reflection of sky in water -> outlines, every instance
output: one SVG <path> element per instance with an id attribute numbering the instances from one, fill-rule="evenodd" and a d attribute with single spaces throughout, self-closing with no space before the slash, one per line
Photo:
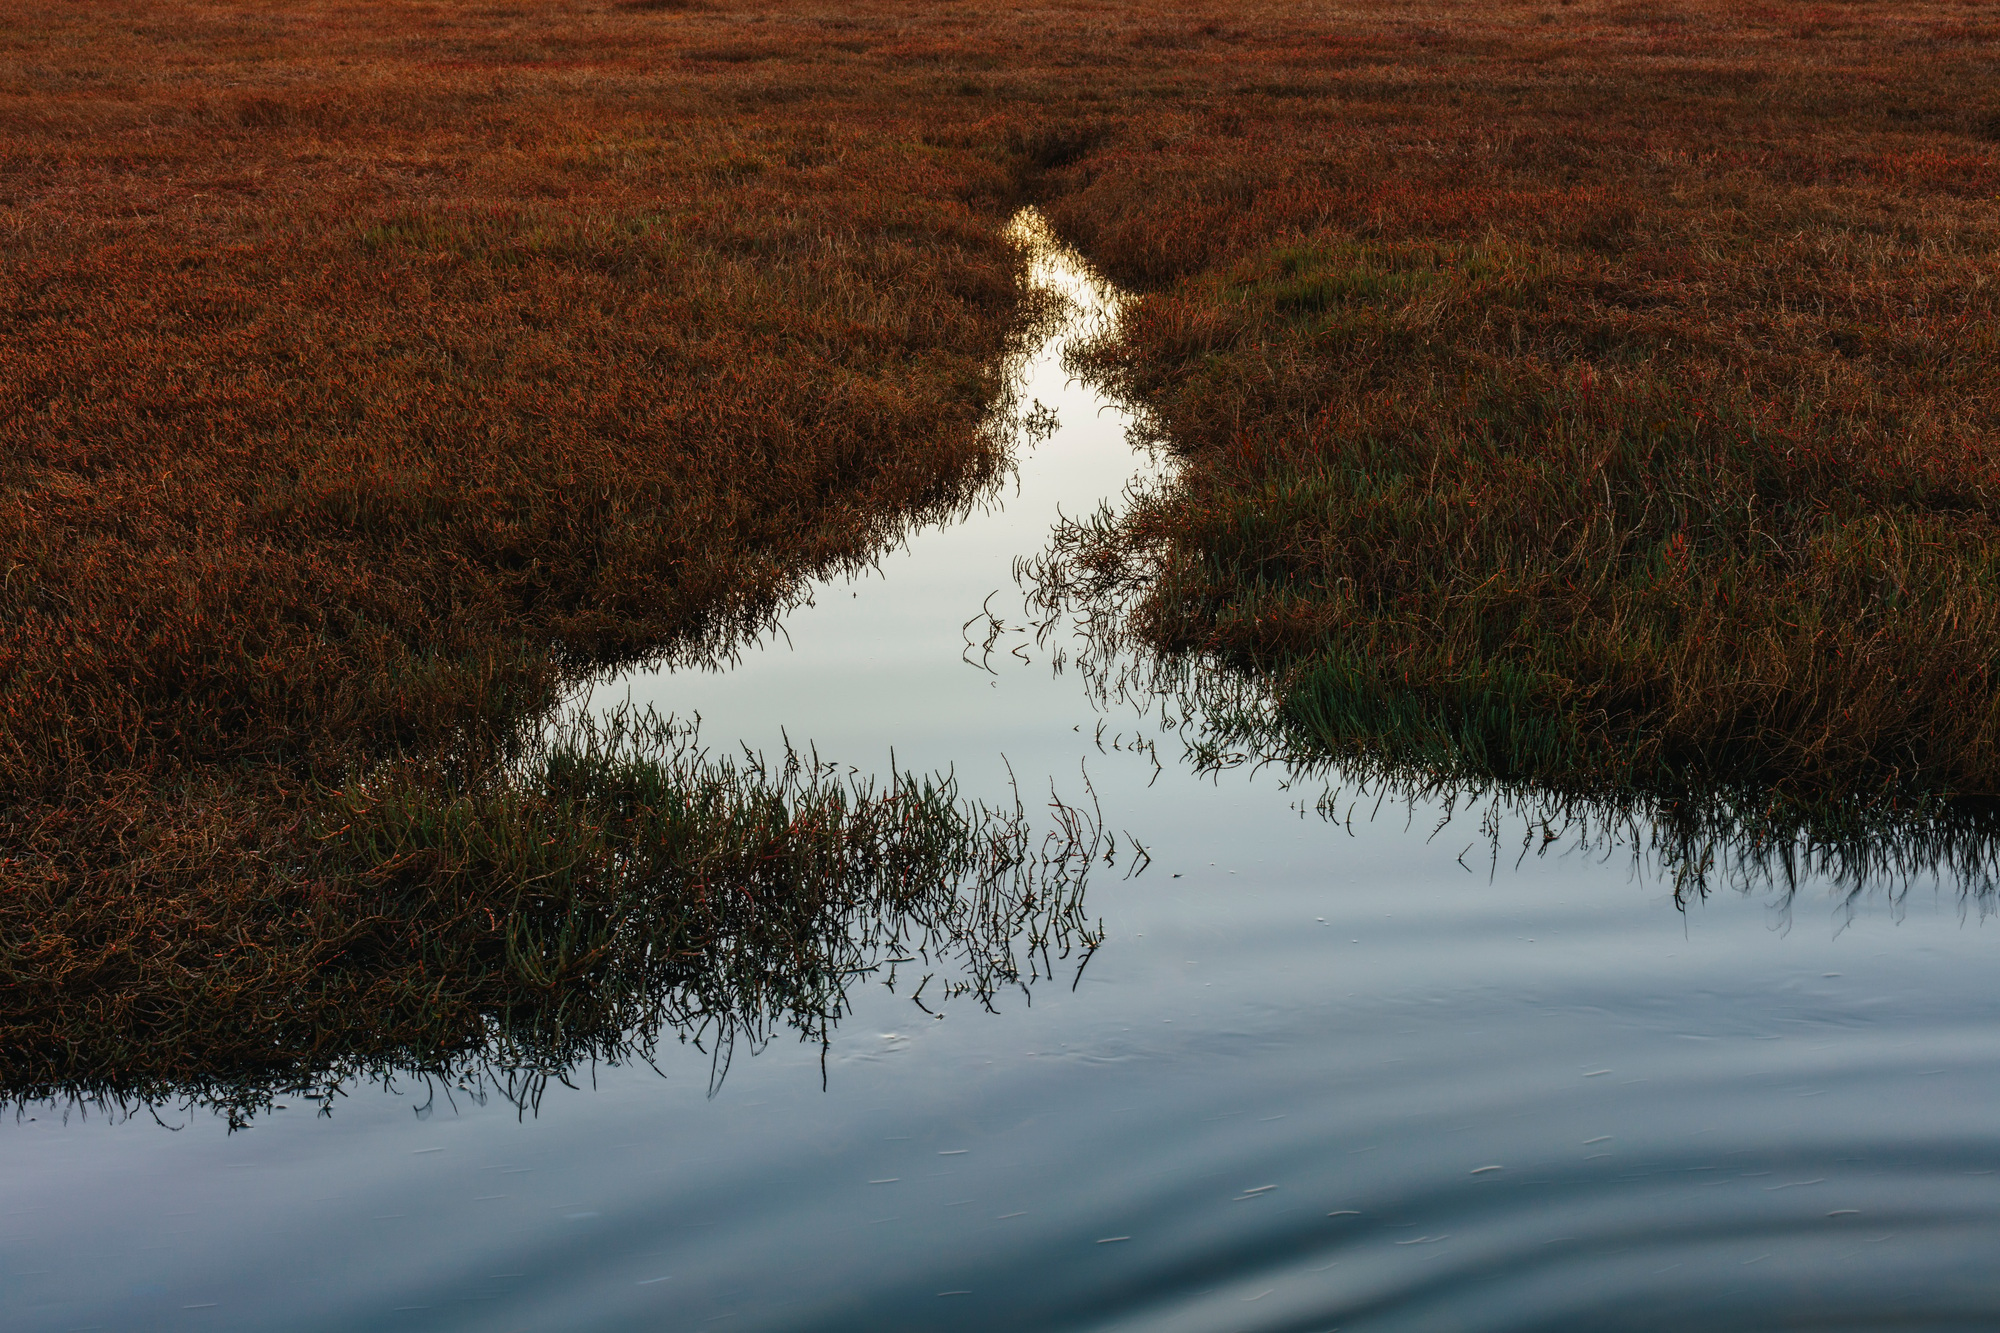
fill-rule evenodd
<path id="1" fill-rule="evenodd" d="M 1034 774 L 1061 773 L 1066 796 L 1077 794 L 1077 760 L 1088 749 L 1073 728 L 1092 733 L 1095 722 L 1076 680 L 1048 670 L 1049 653 L 1033 646 L 1013 572 L 1015 558 L 1039 552 L 1059 514 L 1080 515 L 1119 495 L 1144 459 L 1126 441 L 1127 414 L 1061 368 L 1063 337 L 1056 337 L 1021 359 L 1017 416 L 1049 408 L 1061 429 L 1040 445 L 1023 440 L 1021 466 L 991 506 L 964 523 L 922 531 L 880 560 L 878 571 L 825 587 L 723 673 L 692 670 L 663 675 L 636 673 L 599 689 L 599 704 L 625 699 L 683 716 L 698 712 L 709 743 L 778 750 L 785 735 L 848 763 L 885 768 L 892 745 L 900 768 L 956 769 L 969 795 L 1005 792 L 1005 754 L 1031 797 Z M 1084 271 L 1045 252 L 1033 276 L 1072 299 L 1074 333 L 1094 332 L 1114 305 L 1116 295 Z M 991 673 L 971 667 L 985 639 L 984 609 L 1010 626 L 990 656 Z"/>
<path id="2" fill-rule="evenodd" d="M 605 1069 L 545 1098 L 540 1116 L 358 1091 L 326 1121 L 294 1109 L 232 1138 L 207 1119 L 171 1135 L 149 1120 L 62 1125 L 48 1115 L 6 1130 L 0 1328 L 391 1329 L 1244 1329 L 1763 1328 L 1780 1315 L 1902 1327 L 1999 1326 L 2000 1030 L 1985 926 L 1947 891 L 1838 914 L 1809 888 L 1788 911 L 1730 894 L 1677 913 L 1665 889 L 1629 881 L 1622 861 L 1571 856 L 1468 874 L 1457 858 L 1477 832 L 1398 812 L 1346 831 L 1304 814 L 1271 773 L 1205 779 L 1098 748 L 1082 682 L 1010 636 L 986 672 L 961 663 L 965 623 L 986 599 L 1010 625 L 1021 621 L 1011 561 L 1040 548 L 1053 517 L 1116 495 L 1135 467 L 1118 412 L 1063 376 L 1054 346 L 1034 357 L 1021 401 L 1054 407 L 1062 429 L 1029 452 L 1003 510 L 915 538 L 873 577 L 825 589 L 733 673 L 635 677 L 599 694 L 702 715 L 710 743 L 775 747 L 780 732 L 847 762 L 957 768 L 969 796 L 1004 796 L 1005 754 L 1031 803 L 1048 780 L 1075 799 L 1085 760 L 1109 824 L 1146 844 L 1154 865 L 1137 880 L 1098 879 L 1089 902 L 1111 937 L 1079 981 L 932 1019 L 900 997 L 864 985 L 821 1078 L 816 1050 L 784 1044 L 738 1062 L 710 1101 L 705 1056 L 670 1048 L 653 1072 Z"/>

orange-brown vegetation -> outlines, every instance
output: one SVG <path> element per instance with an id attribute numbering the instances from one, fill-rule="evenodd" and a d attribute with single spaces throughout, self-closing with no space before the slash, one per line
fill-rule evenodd
<path id="1" fill-rule="evenodd" d="M 304 984 L 345 947 L 329 921 L 372 915 L 374 866 L 333 866 L 316 840 L 325 789 L 395 754 L 464 760 L 536 716 L 566 679 L 604 660 L 725 637 L 805 571 L 864 555 L 907 514 L 956 502 L 996 461 L 976 429 L 1017 306 L 1016 257 L 996 235 L 1018 183 L 1009 156 L 926 142 L 938 124 L 879 84 L 845 96 L 847 20 L 578 5 L 6 4 L 0 41 L 0 860 L 6 1048 L 44 1071 L 159 1068 L 149 1037 L 188 1032 L 191 1013 L 253 1032 L 270 1008 L 338 1026 L 355 997 Z M 422 973 L 421 956 L 376 954 L 391 990 Z M 73 1042 L 86 1007 L 129 1040 Z"/>
<path id="2" fill-rule="evenodd" d="M 306 0 L 0 0 L 0 995 L 0 1042 L 51 1076 L 173 1067 L 144 1045 L 204 1005 L 304 1005 L 298 1021 L 335 1048 L 346 1001 L 297 999 L 343 897 L 380 870 L 319 848 L 331 788 L 397 754 L 465 769 L 590 665 L 725 637 L 807 571 L 863 555 L 907 515 L 958 501 L 996 462 L 976 426 L 1021 303 L 1001 222 L 1032 197 L 1098 262 L 1148 291 L 1103 366 L 1151 405 L 1183 465 L 1098 556 L 1153 589 L 1143 623 L 1156 642 L 1276 673 L 1318 743 L 1644 782 L 1707 769 L 1758 780 L 1996 790 L 1995 241 L 2000 238 L 2000 29 L 1989 5 L 1640 2 L 961 6 L 942 0 L 577 0 L 508 4 Z M 64 1024 L 81 1005 L 105 1020 L 86 1050 Z"/>
<path id="3" fill-rule="evenodd" d="M 1099 362 L 1152 407 L 1183 465 L 1174 481 L 1084 546 L 1100 575 L 1148 589 L 1138 623 L 1153 642 L 1275 674 L 1292 740 L 1338 753 L 1566 785 L 1679 791 L 1719 781 L 1812 804 L 1849 796 L 2000 795 L 2000 13 L 1962 4 L 1812 7 L 1689 3 L 1351 11 L 1274 49 L 1217 136 L 1112 148 L 1081 163 L 1050 211 L 1102 263 L 1155 287 Z"/>

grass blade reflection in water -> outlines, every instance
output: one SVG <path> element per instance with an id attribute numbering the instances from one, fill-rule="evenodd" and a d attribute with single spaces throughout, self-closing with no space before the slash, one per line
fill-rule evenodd
<path id="1" fill-rule="evenodd" d="M 1072 957 L 1079 968 L 1099 939 L 1081 908 L 1086 873 L 1107 847 L 1096 813 L 1051 801 L 1054 823 L 1042 833 L 1021 802 L 997 809 L 962 798 L 950 777 L 845 775 L 815 753 L 718 755 L 701 746 L 695 726 L 627 710 L 572 719 L 538 738 L 509 766 L 473 772 L 416 760 L 386 767 L 334 793 L 320 838 L 322 882 L 358 887 L 267 921 L 251 966 L 166 976 L 138 961 L 131 984 L 151 1001 L 141 1022 L 124 1010 L 60 1012 L 17 1026 L 8 1092 L 19 1105 L 67 1098 L 107 1105 L 185 1101 L 218 1105 L 237 1125 L 279 1097 L 304 1095 L 328 1105 L 346 1082 L 413 1076 L 479 1095 L 490 1089 L 532 1108 L 548 1083 L 584 1066 L 650 1059 L 667 1033 L 711 1053 L 718 1083 L 739 1043 L 760 1046 L 787 1028 L 824 1047 L 861 979 L 898 974 L 933 1003 L 963 995 L 990 1004 L 1001 987 L 1026 987 Z"/>
<path id="2" fill-rule="evenodd" d="M 1918 883 L 1945 885 L 1984 908 L 2000 885 L 2000 805 L 1988 797 L 1924 791 L 1858 795 L 1739 781 L 1611 782 L 1592 771 L 1523 763 L 1511 752 L 1495 751 L 1484 720 L 1453 704 L 1334 678 L 1324 665 L 1271 669 L 1186 645 L 1162 646 L 1158 621 L 1171 579 L 1128 516 L 1107 504 L 1085 517 L 1061 522 L 1048 549 L 1017 567 L 1040 638 L 1070 641 L 1072 661 L 1100 708 L 1152 719 L 1159 734 L 1179 740 L 1181 761 L 1199 773 L 1276 766 L 1290 786 L 1321 789 L 1311 803 L 1320 818 L 1351 826 L 1357 810 L 1370 818 L 1384 806 L 1428 811 L 1439 829 L 1472 817 L 1489 861 L 1570 849 L 1598 855 L 1628 854 L 1642 878 L 1670 882 L 1678 901 L 1724 887 L 1750 892 L 1826 880 L 1852 897 L 1876 890 L 1896 897 Z M 1162 505 L 1173 484 L 1171 477 L 1141 486 L 1138 507 Z M 1538 725 L 1538 718 L 1509 715 L 1500 731 L 1514 738 Z"/>

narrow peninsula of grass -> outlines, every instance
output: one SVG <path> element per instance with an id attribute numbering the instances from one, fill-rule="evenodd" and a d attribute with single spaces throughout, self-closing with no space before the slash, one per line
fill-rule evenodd
<path id="1" fill-rule="evenodd" d="M 471 772 L 417 760 L 387 765 L 328 793 L 307 860 L 176 893 L 15 891 L 0 900 L 0 1099 L 210 1103 L 241 1119 L 279 1095 L 331 1097 L 344 1081 L 406 1074 L 495 1087 L 521 1100 L 585 1062 L 648 1059 L 663 1038 L 695 1042 L 713 1055 L 718 1077 L 738 1043 L 761 1044 L 786 1029 L 825 1043 L 856 981 L 903 963 L 909 986 L 937 1002 L 963 993 L 990 1002 L 1002 987 L 1024 987 L 1099 938 L 1081 910 L 1089 866 L 1109 849 L 1092 812 L 1060 808 L 1053 832 L 1039 833 L 1021 807 L 994 809 L 961 798 L 950 781 L 899 773 L 880 787 L 811 756 L 735 760 L 705 750 L 692 727 L 630 712 L 563 725 L 501 763 Z"/>

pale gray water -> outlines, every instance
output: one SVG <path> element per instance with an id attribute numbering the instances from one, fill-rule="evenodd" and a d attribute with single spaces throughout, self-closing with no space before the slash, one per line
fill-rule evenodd
<path id="1" fill-rule="evenodd" d="M 1082 681 L 1019 633 L 1003 638 L 988 671 L 965 664 L 962 625 L 985 601 L 1012 626 L 1023 621 L 1011 561 L 1042 547 L 1054 518 L 1115 496 L 1138 468 L 1119 409 L 1064 377 L 1055 343 L 1032 358 L 1022 399 L 1055 408 L 1062 428 L 1027 454 L 1001 509 L 916 537 L 869 578 L 826 588 L 729 672 L 631 677 L 599 692 L 701 717 L 709 741 L 775 748 L 781 734 L 858 765 L 955 768 L 970 796 L 1004 797 L 1008 763 L 1025 792 L 1080 797 L 1085 763 L 1109 825 L 1141 840 L 1153 864 L 1134 880 L 1099 872 L 1088 901 L 1109 937 L 1077 981 L 931 1017 L 902 996 L 864 985 L 829 1054 L 783 1042 L 738 1060 L 711 1099 L 706 1056 L 675 1048 L 652 1070 L 612 1069 L 525 1117 L 499 1101 L 412 1112 L 418 1099 L 358 1090 L 325 1120 L 294 1109 L 233 1137 L 205 1115 L 170 1133 L 148 1118 L 10 1124 L 0 1139 L 0 1326 L 9 1329 L 937 1329 L 1094 1330 L 2000 1328 L 2000 1003 L 1990 926 L 1948 886 L 1842 900 L 1810 883 L 1795 897 L 1723 894 L 1679 912 L 1666 888 L 1631 876 L 1626 859 L 1554 854 L 1490 870 L 1469 826 L 1432 834 L 1426 811 L 1330 826 L 1272 771 L 1195 778 L 1162 740 L 1163 768 L 1108 741 L 1137 728 L 1129 714 L 1095 712 Z M 1066 255 L 1045 251 L 1039 272 L 1093 302 L 1109 300 Z"/>

